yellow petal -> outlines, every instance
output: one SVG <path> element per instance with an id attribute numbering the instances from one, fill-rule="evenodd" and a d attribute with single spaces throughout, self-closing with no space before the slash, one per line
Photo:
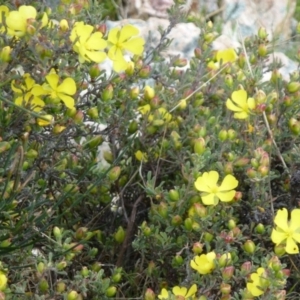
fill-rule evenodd
<path id="1" fill-rule="evenodd" d="M 210 193 L 206 195 L 201 195 L 201 197 L 203 204 L 208 205 L 213 205 L 213 206 L 217 205 L 219 201 L 215 194 L 211 193 Z"/>
<path id="2" fill-rule="evenodd" d="M 206 179 L 202 176 L 201 176 L 199 177 L 198 177 L 194 184 L 194 185 L 197 190 L 201 192 L 205 192 L 209 193 L 211 192 L 211 188 L 207 185 Z"/>
<path id="3" fill-rule="evenodd" d="M 235 190 L 231 190 L 233 191 L 221 192 L 216 193 L 216 196 L 223 202 L 228 202 L 232 201 L 235 195 L 236 191 Z"/>
<path id="4" fill-rule="evenodd" d="M 229 174 L 227 175 L 226 175 L 224 179 L 218 190 L 219 192 L 224 191 L 228 191 L 234 189 L 238 186 L 238 182 L 234 176 Z"/>
<path id="5" fill-rule="evenodd" d="M 20 9 L 18 9 L 21 15 L 24 19 L 35 19 L 37 14 L 37 13 L 36 9 L 32 6 L 23 5 L 18 8 Z"/>
<path id="6" fill-rule="evenodd" d="M 282 242 L 286 240 L 287 236 L 285 232 L 279 231 L 275 229 L 273 229 L 271 234 L 271 238 L 272 242 L 276 244 L 277 245 L 281 244 Z"/>
<path id="7" fill-rule="evenodd" d="M 185 296 L 186 298 L 194 296 L 197 291 L 197 285 L 195 284 L 193 284 L 190 288 L 188 292 Z"/>
<path id="8" fill-rule="evenodd" d="M 252 110 L 255 109 L 256 105 L 255 100 L 254 98 L 248 98 L 247 102 L 248 108 Z"/>
<path id="9" fill-rule="evenodd" d="M 290 228 L 292 231 L 296 231 L 296 229 L 299 233 L 300 231 L 300 209 L 293 209 L 291 213 Z"/>
<path id="10" fill-rule="evenodd" d="M 238 112 L 234 113 L 234 118 L 237 119 L 245 119 L 249 117 L 249 114 L 247 112 L 243 111 L 242 112 Z"/>
<path id="11" fill-rule="evenodd" d="M 109 42 L 115 45 L 116 43 L 117 45 L 118 39 L 118 34 L 120 30 L 120 29 L 116 27 L 114 28 L 113 28 L 109 31 L 108 36 L 108 38 L 107 38 Z"/>
<path id="12" fill-rule="evenodd" d="M 63 101 L 66 107 L 71 109 L 74 108 L 75 101 L 74 100 L 72 97 L 62 94 L 59 94 L 59 98 Z"/>
<path id="13" fill-rule="evenodd" d="M 294 254 L 299 253 L 299 249 L 297 245 L 292 237 L 288 237 L 286 242 L 286 246 L 285 248 L 286 252 L 290 254 Z"/>
<path id="14" fill-rule="evenodd" d="M 52 89 L 56 91 L 58 85 L 59 77 L 57 74 L 48 74 L 46 77 L 46 79 Z"/>
<path id="15" fill-rule="evenodd" d="M 160 294 L 159 296 L 158 294 L 158 298 L 161 300 L 168 300 L 169 298 L 168 291 L 167 290 L 163 288 Z"/>
<path id="16" fill-rule="evenodd" d="M 65 78 L 67 79 L 64 79 L 60 86 L 57 88 L 57 92 L 60 93 L 62 93 L 70 95 L 74 95 L 76 92 L 76 85 L 74 79 L 70 78 Z"/>
<path id="17" fill-rule="evenodd" d="M 118 60 L 114 60 L 113 63 L 113 67 L 114 71 L 118 73 L 122 71 L 126 70 L 127 66 L 127 61 L 123 58 L 125 57 L 121 56 L 123 57 Z"/>
<path id="18" fill-rule="evenodd" d="M 92 50 L 90 49 L 96 50 L 100 50 L 104 49 L 107 45 L 107 42 L 103 39 L 102 38 L 102 33 L 100 32 L 96 32 L 92 34 L 86 43 L 85 46 L 87 49 Z"/>
<path id="19" fill-rule="evenodd" d="M 283 232 L 287 232 L 289 229 L 287 218 L 288 218 L 288 212 L 286 208 L 283 208 L 278 210 L 276 215 L 274 219 L 274 223 L 279 227 L 276 229 L 280 228 Z"/>
<path id="20" fill-rule="evenodd" d="M 106 58 L 106 53 L 102 51 L 88 51 L 87 49 L 86 54 L 86 56 L 92 61 L 98 63 L 99 63 L 105 60 Z"/>
<path id="21" fill-rule="evenodd" d="M 247 93 L 246 91 L 241 89 L 242 90 L 234 91 L 232 94 L 231 98 L 239 107 L 244 108 L 246 106 L 247 108 Z"/>
<path id="22" fill-rule="evenodd" d="M 235 105 L 231 99 L 227 99 L 226 104 L 226 106 L 229 110 L 237 112 L 242 112 L 243 110 L 239 107 Z"/>
<path id="23" fill-rule="evenodd" d="M 126 24 L 128 25 L 123 26 L 121 30 L 120 29 L 119 42 L 122 43 L 128 39 L 134 36 L 139 34 L 139 32 L 138 28 L 130 24 Z"/>
<path id="24" fill-rule="evenodd" d="M 186 287 L 182 287 L 177 286 L 173 287 L 172 291 L 175 296 L 181 296 L 185 297 L 187 293 L 187 289 Z"/>
<path id="25" fill-rule="evenodd" d="M 141 55 L 143 53 L 144 47 L 145 42 L 143 38 L 133 38 L 128 41 L 123 43 L 123 48 L 132 53 L 137 55 Z"/>

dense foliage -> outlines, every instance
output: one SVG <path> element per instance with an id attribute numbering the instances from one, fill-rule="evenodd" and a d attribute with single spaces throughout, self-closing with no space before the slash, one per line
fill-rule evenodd
<path id="1" fill-rule="evenodd" d="M 104 19 L 114 10 L 95 1 L 63 1 L 51 10 L 40 3 L 29 6 L 0 6 L 0 205 L 0 295 L 1 299 L 199 299 L 299 299 L 299 252 L 300 232 L 299 185 L 300 86 L 298 70 L 287 81 L 280 73 L 280 65 L 276 60 L 270 65 L 268 58 L 273 52 L 274 41 L 269 41 L 265 29 L 261 28 L 256 36 L 246 39 L 240 49 L 213 50 L 211 44 L 217 36 L 212 22 L 197 24 L 201 30 L 195 56 L 189 61 L 179 57 L 165 58 L 163 52 L 170 43 L 166 34 L 184 17 L 176 6 L 170 12 L 171 26 L 163 32 L 157 48 L 139 36 L 139 29 L 129 24 L 107 30 Z"/>

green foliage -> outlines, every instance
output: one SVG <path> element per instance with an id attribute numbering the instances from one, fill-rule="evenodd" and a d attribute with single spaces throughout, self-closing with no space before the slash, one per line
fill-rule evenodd
<path id="1" fill-rule="evenodd" d="M 281 208 L 285 207 L 296 216 L 298 211 L 297 177 L 292 176 L 293 186 L 289 184 L 294 165 L 299 159 L 299 89 L 299 72 L 292 73 L 289 83 L 280 76 L 278 63 L 268 64 L 267 56 L 272 53 L 272 46 L 263 28 L 256 35 L 246 40 L 243 49 L 213 52 L 211 45 L 217 34 L 211 22 L 197 24 L 202 29 L 195 54 L 186 70 L 187 60 L 177 57 L 165 60 L 162 53 L 170 43 L 166 36 L 169 29 L 162 33 L 159 45 L 154 49 L 146 44 L 144 53 L 134 53 L 126 69 L 119 73 L 106 73 L 96 61 L 95 50 L 105 56 L 112 46 L 104 41 L 101 49 L 86 41 L 93 38 L 108 41 L 109 32 L 103 22 L 106 13 L 98 3 L 78 0 L 75 4 L 63 0 L 49 16 L 59 22 L 44 23 L 44 8 L 37 4 L 38 14 L 25 22 L 16 36 L 3 7 L 3 24 L 0 28 L 0 67 L 1 71 L 0 98 L 0 295 L 6 299 L 150 299 L 181 296 L 199 299 L 252 299 L 258 295 L 262 299 L 284 299 L 285 292 L 291 299 L 297 299 L 299 291 L 298 248 L 299 219 L 294 218 L 290 226 L 286 226 Z M 172 27 L 183 17 L 176 9 L 171 9 Z M 90 25 L 94 27 L 86 39 L 81 39 Z M 279 210 L 276 220 L 276 232 L 273 228 L 273 220 Z M 262 77 L 270 71 L 270 79 Z M 112 6 L 106 8 L 111 13 Z"/>

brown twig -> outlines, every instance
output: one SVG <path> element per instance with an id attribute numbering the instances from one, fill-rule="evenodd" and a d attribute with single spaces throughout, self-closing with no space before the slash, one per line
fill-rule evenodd
<path id="1" fill-rule="evenodd" d="M 135 220 L 136 218 L 137 208 L 140 202 L 143 200 L 144 196 L 142 195 L 141 194 L 135 202 L 133 206 L 129 220 L 126 231 L 125 238 L 123 242 L 120 250 L 119 253 L 116 265 L 118 266 L 116 267 L 120 267 L 123 265 L 124 261 L 124 256 L 129 244 L 133 231 Z"/>

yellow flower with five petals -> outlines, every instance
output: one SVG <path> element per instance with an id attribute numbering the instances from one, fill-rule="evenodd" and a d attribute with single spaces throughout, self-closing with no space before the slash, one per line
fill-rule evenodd
<path id="1" fill-rule="evenodd" d="M 194 184 L 196 189 L 203 193 L 201 194 L 202 202 L 206 205 L 217 205 L 220 199 L 223 202 L 228 202 L 232 201 L 234 197 L 236 192 L 234 189 L 238 186 L 238 182 L 236 178 L 230 174 L 226 175 L 221 184 L 222 185 L 218 185 L 219 176 L 218 172 L 214 171 L 204 172 L 202 176 L 198 177 Z"/>
<path id="2" fill-rule="evenodd" d="M 299 253 L 299 249 L 296 243 L 300 243 L 300 209 L 293 209 L 291 213 L 291 217 L 288 221 L 288 212 L 286 208 L 278 210 L 274 220 L 276 227 L 272 231 L 271 236 L 271 240 L 277 245 L 284 243 L 286 252 L 290 254 L 294 254 Z"/>
<path id="3" fill-rule="evenodd" d="M 133 25 L 128 24 L 120 28 L 114 28 L 109 31 L 108 36 L 108 40 L 110 47 L 108 53 L 108 57 L 113 61 L 113 67 L 114 71 L 118 72 L 123 71 L 127 68 L 128 64 L 123 55 L 125 51 L 137 55 L 141 55 L 143 52 L 145 43 L 144 39 L 140 37 L 135 37 L 139 34 L 139 30 Z"/>
<path id="4" fill-rule="evenodd" d="M 252 273 L 250 276 L 251 282 L 248 282 L 247 285 L 247 290 L 255 297 L 257 297 L 261 295 L 265 292 L 269 285 L 269 282 L 267 278 L 266 277 L 266 273 L 264 268 L 258 268 L 256 273 Z"/>
<path id="5" fill-rule="evenodd" d="M 231 99 L 227 99 L 226 104 L 226 106 L 229 110 L 234 111 L 234 118 L 239 119 L 244 119 L 248 118 L 251 112 L 256 106 L 254 98 L 247 98 L 247 93 L 246 91 L 241 89 L 241 90 L 234 91 L 231 96 Z"/>
<path id="6" fill-rule="evenodd" d="M 37 112 L 42 110 L 45 105 L 44 101 L 39 97 L 48 93 L 43 89 L 43 87 L 35 83 L 35 80 L 31 77 L 29 73 L 27 73 L 23 75 L 24 80 L 24 84 L 18 84 L 14 79 L 11 83 L 11 87 L 14 92 L 16 97 L 15 100 L 15 104 L 19 106 L 25 105 L 25 106 L 29 105 L 33 109 L 32 110 Z"/>
<path id="7" fill-rule="evenodd" d="M 206 254 L 202 254 L 194 257 L 193 260 L 190 261 L 190 264 L 191 268 L 195 269 L 197 272 L 203 275 L 211 273 L 214 269 L 215 267 L 215 263 L 216 255 L 214 251 L 213 251 Z"/>
<path id="8" fill-rule="evenodd" d="M 43 84 L 43 87 L 45 91 L 49 94 L 52 99 L 59 99 L 64 102 L 65 106 L 70 109 L 74 108 L 75 102 L 73 98 L 70 96 L 73 96 L 76 92 L 76 85 L 74 79 L 69 77 L 69 78 L 64 79 L 60 85 L 59 82 L 59 77 L 55 72 L 54 70 L 51 70 L 49 74 L 46 76 L 46 80 L 48 83 Z"/>
<path id="9" fill-rule="evenodd" d="M 176 296 L 175 297 L 175 299 L 182 300 L 194 299 L 196 298 L 195 295 L 197 291 L 197 287 L 196 284 L 194 284 L 188 289 L 185 287 L 181 287 L 177 286 L 173 287 L 172 291 L 172 295 Z M 164 287 L 158 297 L 161 300 L 167 300 L 171 299 L 168 292 Z"/>
<path id="10" fill-rule="evenodd" d="M 73 44 L 73 50 L 78 54 L 78 58 L 80 63 L 88 62 L 92 61 L 98 63 L 102 62 L 106 58 L 106 54 L 102 50 L 107 47 L 107 43 L 103 38 L 102 40 L 103 34 L 99 31 L 93 33 L 94 27 L 90 25 L 84 24 L 84 22 L 76 22 L 73 28 L 71 33 L 70 38 Z"/>

